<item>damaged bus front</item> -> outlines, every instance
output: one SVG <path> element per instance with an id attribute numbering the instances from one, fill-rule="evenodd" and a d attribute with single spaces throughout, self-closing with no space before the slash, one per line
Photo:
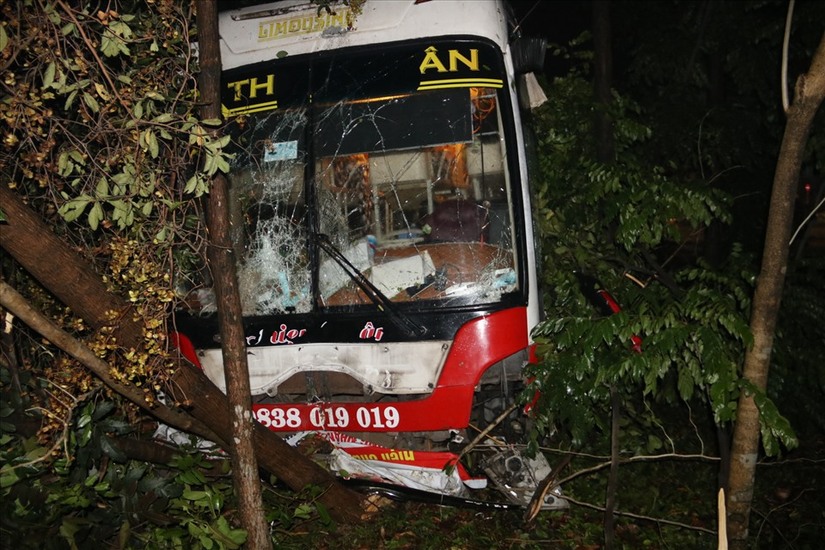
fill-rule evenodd
<path id="1" fill-rule="evenodd" d="M 310 436 L 329 443 L 329 467 L 349 475 L 448 495 L 467 496 L 467 488 L 483 487 L 489 477 L 515 503 L 525 505 L 549 469 L 543 457 L 527 458 L 518 451 L 526 417 L 512 407 L 530 351 L 530 331 L 540 317 L 523 136 L 517 101 L 517 74 L 505 5 L 497 2 L 410 1 L 365 1 L 357 15 L 341 4 L 330 14 L 309 3 L 283 2 L 226 12 L 221 19 L 223 111 L 232 140 L 229 210 L 243 306 L 254 411 L 258 422 L 296 444 Z M 177 315 L 178 330 L 197 349 L 195 360 L 219 387 L 225 387 L 214 299 L 208 286 L 195 292 L 197 304 L 191 313 Z M 470 470 L 457 460 L 470 442 L 480 458 Z M 557 491 L 546 497 L 545 508 L 558 508 L 566 504 Z M 481 429 L 497 421 L 498 438 L 478 437 Z"/>

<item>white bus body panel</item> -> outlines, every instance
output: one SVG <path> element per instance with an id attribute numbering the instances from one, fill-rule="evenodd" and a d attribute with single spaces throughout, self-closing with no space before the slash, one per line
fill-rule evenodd
<path id="1" fill-rule="evenodd" d="M 503 4 L 496 1 L 476 1 L 432 0 L 415 5 L 413 0 L 366 0 L 363 5 L 363 11 L 354 18 L 348 17 L 350 7 L 342 5 L 334 5 L 334 14 L 328 14 L 317 5 L 301 0 L 294 0 L 256 6 L 221 13 L 220 25 L 222 65 L 224 69 L 274 59 L 274 52 L 283 52 L 280 56 L 293 56 L 365 45 L 374 45 L 425 37 L 467 35 L 482 36 L 494 41 L 505 53 L 508 47 L 506 17 Z M 348 21 L 352 23 L 352 29 L 347 29 Z"/>

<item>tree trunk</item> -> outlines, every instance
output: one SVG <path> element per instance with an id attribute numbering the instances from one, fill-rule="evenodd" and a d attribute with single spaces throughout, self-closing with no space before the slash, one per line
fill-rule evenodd
<path id="1" fill-rule="evenodd" d="M 825 97 L 825 35 L 824 33 L 808 72 L 797 79 L 795 98 L 787 113 L 787 121 L 775 173 L 761 268 L 754 295 L 750 325 L 754 338 L 753 347 L 746 352 L 743 376 L 761 390 L 766 389 L 773 342 L 787 266 L 794 204 L 804 150 L 816 112 Z M 731 470 L 727 494 L 728 526 L 731 548 L 744 549 L 746 545 L 760 434 L 759 414 L 753 398 L 743 392 L 739 399 L 731 452 Z"/>
<path id="2" fill-rule="evenodd" d="M 615 159 L 615 148 L 612 122 L 608 109 L 612 101 L 612 37 L 610 21 L 610 0 L 594 0 L 593 5 L 594 68 L 594 94 L 598 107 L 595 116 L 594 128 L 596 145 L 596 160 L 603 163 L 613 163 Z"/>
<path id="3" fill-rule="evenodd" d="M 258 465 L 253 446 L 254 417 L 252 407 L 242 310 L 228 220 L 228 181 L 220 171 L 212 179 L 207 209 L 208 245 L 208 257 L 216 298 L 228 408 L 227 413 L 232 422 L 232 438 L 230 442 L 233 482 L 237 497 L 241 522 L 247 533 L 247 548 L 258 550 L 272 547 L 265 518 Z M 199 91 L 204 102 L 200 109 L 203 119 L 221 119 L 220 95 L 221 60 L 220 56 L 217 5 L 214 0 L 196 0 L 200 71 L 199 78 Z"/>
<path id="4" fill-rule="evenodd" d="M 4 184 L 0 184 L 0 204 L 8 222 L 0 224 L 0 245 L 25 269 L 58 299 L 69 307 L 91 327 L 100 327 L 112 323 L 108 312 L 118 313 L 113 335 L 122 348 L 140 348 L 142 340 L 142 325 L 133 315 L 128 302 L 108 291 L 99 276 L 86 261 L 67 247 L 35 213 L 22 202 L 19 196 Z M 286 443 L 274 433 L 257 424 L 254 428 L 254 443 L 260 466 L 280 479 L 296 492 L 302 490 L 308 485 L 316 485 L 323 489 L 319 498 L 337 521 L 352 522 L 362 519 L 362 497 L 338 483 L 327 471 Z M 226 414 L 228 403 L 223 393 L 196 367 L 179 356 L 167 392 L 179 402 L 188 402 L 187 413 L 226 442 L 232 438 L 232 426 Z M 174 422 L 166 422 L 175 427 L 193 433 L 198 432 Z M 116 389 L 128 399 L 133 398 Z"/>

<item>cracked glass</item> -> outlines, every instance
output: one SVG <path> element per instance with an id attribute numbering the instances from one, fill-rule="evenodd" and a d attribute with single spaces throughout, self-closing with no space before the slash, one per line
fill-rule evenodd
<path id="1" fill-rule="evenodd" d="M 293 100 L 279 98 L 277 109 L 243 114 L 231 125 L 235 154 L 229 176 L 231 221 L 244 314 L 306 313 L 318 308 L 376 306 L 357 279 L 363 278 L 393 304 L 415 303 L 416 307 L 493 303 L 518 290 L 519 280 L 513 204 L 514 184 L 508 171 L 505 110 L 500 107 L 502 88 L 461 84 L 427 89 L 408 84 L 411 60 L 420 49 L 408 48 L 413 53 L 388 53 L 381 56 L 339 57 L 316 64 L 293 62 L 288 71 L 275 72 L 274 85 L 291 76 Z M 323 238 L 336 253 L 318 245 Z"/>

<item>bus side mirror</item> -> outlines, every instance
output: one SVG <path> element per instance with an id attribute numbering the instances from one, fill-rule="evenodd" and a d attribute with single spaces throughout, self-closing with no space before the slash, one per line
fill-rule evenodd
<path id="1" fill-rule="evenodd" d="M 545 39 L 541 38 L 529 38 L 521 37 L 514 40 L 511 44 L 511 52 L 515 74 L 523 74 L 533 72 L 543 72 L 544 66 L 545 54 L 547 47 L 547 43 Z"/>

